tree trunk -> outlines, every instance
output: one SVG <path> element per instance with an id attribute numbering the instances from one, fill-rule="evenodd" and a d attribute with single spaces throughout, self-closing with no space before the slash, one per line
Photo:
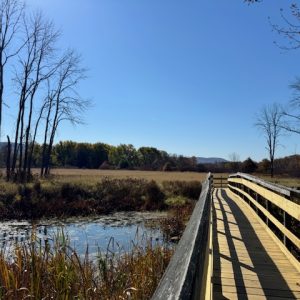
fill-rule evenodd
<path id="1" fill-rule="evenodd" d="M 25 101 L 24 103 L 21 115 L 21 120 L 20 124 L 21 126 L 20 130 L 19 147 L 19 172 L 20 180 L 22 181 L 24 180 L 24 176 L 22 168 L 23 156 L 23 141 L 24 123 L 24 119 L 25 105 Z"/>
<path id="2" fill-rule="evenodd" d="M 20 133 L 20 125 L 22 116 L 22 112 L 24 113 L 25 96 L 26 90 L 26 86 L 23 86 L 22 88 L 22 92 L 19 101 L 19 108 L 16 126 L 15 139 L 14 149 L 13 156 L 11 171 L 13 174 L 15 171 L 17 160 L 18 152 L 18 144 L 19 134 L 23 135 L 23 132 Z"/>
<path id="3" fill-rule="evenodd" d="M 32 159 L 35 143 L 37 132 L 37 128 L 38 130 L 39 123 L 42 117 L 45 106 L 44 105 L 41 109 L 40 114 L 36 123 L 33 137 L 29 153 L 28 160 L 27 177 L 29 178 L 30 174 L 31 176 L 31 171 Z"/>
<path id="4" fill-rule="evenodd" d="M 47 154 L 46 159 L 45 171 L 45 175 L 49 175 L 50 173 L 51 156 L 54 140 L 55 135 L 58 123 L 57 125 L 56 122 L 53 126 L 49 142 Z"/>
<path id="5" fill-rule="evenodd" d="M 28 174 L 30 177 L 30 172 L 28 173 L 27 169 L 29 168 L 28 161 L 29 144 L 31 125 L 32 118 L 33 102 L 33 95 L 31 95 L 30 103 L 30 107 L 28 120 L 28 124 L 26 130 L 25 141 L 24 158 L 23 169 L 25 178 Z"/>
<path id="6" fill-rule="evenodd" d="M 274 176 L 274 159 L 271 159 L 270 164 L 270 168 L 271 178 L 275 177 Z"/>
<path id="7" fill-rule="evenodd" d="M 13 173 L 15 172 L 16 162 L 17 162 L 18 146 L 19 128 L 20 127 L 21 109 L 21 104 L 19 107 L 19 111 L 17 120 L 15 136 L 14 148 L 12 164 L 11 171 Z"/>
<path id="8" fill-rule="evenodd" d="M 42 162 L 40 176 L 43 177 L 45 173 L 46 160 L 46 156 L 47 140 L 48 130 L 49 126 L 50 118 L 52 103 L 52 98 L 50 101 L 49 108 L 46 120 L 45 131 L 44 136 L 44 140 L 42 152 Z"/>
<path id="9" fill-rule="evenodd" d="M 0 140 L 1 142 L 2 132 L 2 119 L 3 103 L 3 92 L 4 88 L 3 73 L 4 69 L 3 71 L 2 56 L 2 52 L 0 55 Z"/>
<path id="10" fill-rule="evenodd" d="M 11 144 L 9 136 L 7 134 L 7 150 L 6 167 L 6 180 L 9 181 L 10 179 L 10 172 L 11 156 Z"/>
<path id="11" fill-rule="evenodd" d="M 25 176 L 28 180 L 30 176 L 30 171 L 27 170 L 31 168 L 31 160 L 30 158 L 30 163 L 28 158 L 29 154 L 29 143 L 31 127 L 33 110 L 33 101 L 37 90 L 40 83 L 40 70 L 43 57 L 43 53 L 41 51 L 39 58 L 38 64 L 36 72 L 35 84 L 31 93 L 30 98 L 30 104 L 28 117 L 28 121 L 26 131 L 25 142 L 24 163 L 24 168 L 23 166 Z"/>

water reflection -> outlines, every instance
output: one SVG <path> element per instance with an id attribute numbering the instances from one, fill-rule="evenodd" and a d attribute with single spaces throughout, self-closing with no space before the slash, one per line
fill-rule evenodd
<path id="1" fill-rule="evenodd" d="M 90 217 L 71 218 L 64 220 L 53 219 L 51 220 L 41 220 L 33 224 L 27 221 L 11 221 L 1 222 L 0 233 L 0 241 L 2 248 L 6 254 L 10 254 L 17 243 L 26 243 L 30 242 L 33 228 L 35 228 L 37 242 L 44 246 L 48 244 L 52 245 L 54 236 L 63 229 L 70 242 L 70 246 L 76 250 L 82 256 L 85 252 L 88 245 L 90 255 L 95 256 L 99 250 L 106 251 L 111 238 L 113 238 L 113 243 L 110 243 L 111 251 L 118 251 L 121 249 L 127 250 L 132 246 L 132 242 L 141 239 L 146 235 L 148 239 L 152 239 L 153 243 L 161 243 L 163 236 L 157 224 L 160 219 L 165 217 L 165 213 L 133 212 L 118 213 L 90 218 Z"/>

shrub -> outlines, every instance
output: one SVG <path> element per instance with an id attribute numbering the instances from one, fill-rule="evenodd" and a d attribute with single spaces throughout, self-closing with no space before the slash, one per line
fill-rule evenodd
<path id="1" fill-rule="evenodd" d="M 125 179 L 113 179 L 106 177 L 97 184 L 95 189 L 94 196 L 98 203 L 100 211 L 106 212 L 110 211 L 123 210 L 127 211 L 130 210 L 137 210 L 141 209 L 144 204 L 144 200 L 146 191 L 146 187 L 148 183 L 146 180 L 138 179 L 133 179 L 129 178 Z"/>
<path id="2" fill-rule="evenodd" d="M 201 183 L 197 181 L 164 181 L 162 184 L 163 190 L 168 197 L 181 196 L 191 199 L 197 200 L 199 198 L 201 191 Z"/>
<path id="3" fill-rule="evenodd" d="M 66 201 L 71 202 L 86 196 L 87 192 L 87 190 L 79 185 L 77 184 L 78 185 L 67 183 L 63 183 L 61 187 L 60 194 L 62 199 L 63 199 Z"/>
<path id="4" fill-rule="evenodd" d="M 165 198 L 180 197 L 191 199 L 197 199 L 200 193 L 201 187 L 198 182 L 191 182 L 179 181 L 173 182 L 169 181 L 159 185 L 154 181 L 148 181 L 144 179 L 123 178 L 121 179 L 106 177 L 96 184 L 92 185 L 77 183 L 57 183 L 48 181 L 42 183 L 38 181 L 32 184 L 22 185 L 0 185 L 0 200 L 6 209 L 0 209 L 0 216 L 3 218 L 38 218 L 42 217 L 82 215 L 102 213 L 107 213 L 118 211 L 159 210 L 166 208 Z"/>
<path id="5" fill-rule="evenodd" d="M 36 194 L 40 194 L 41 192 L 41 182 L 40 181 L 36 181 L 33 186 L 33 190 L 34 190 Z"/>
<path id="6" fill-rule="evenodd" d="M 165 201 L 166 205 L 171 206 L 169 207 L 183 206 L 187 204 L 190 200 L 188 198 L 181 196 L 174 196 L 169 198 Z"/>
<path id="7" fill-rule="evenodd" d="M 146 189 L 145 198 L 145 209 L 149 210 L 152 209 L 157 209 L 155 210 L 162 209 L 164 206 L 165 194 L 163 193 L 155 181 L 150 181 L 147 185 Z"/>
<path id="8" fill-rule="evenodd" d="M 168 214 L 168 216 L 160 221 L 160 227 L 163 233 L 166 240 L 169 241 L 177 242 L 181 237 L 188 221 L 193 211 L 195 205 L 195 201 L 187 200 L 185 204 L 179 203 L 178 202 L 179 199 L 184 200 L 184 198 L 178 197 L 169 199 L 167 200 L 172 201 L 176 199 L 176 204 L 172 203 L 173 204 L 172 208 Z"/>

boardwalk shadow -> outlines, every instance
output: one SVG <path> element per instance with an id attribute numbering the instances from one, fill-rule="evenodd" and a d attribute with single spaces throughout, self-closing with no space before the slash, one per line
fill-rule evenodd
<path id="1" fill-rule="evenodd" d="M 265 296 L 267 299 L 272 297 L 296 299 L 294 294 L 290 289 L 286 281 L 259 239 L 250 221 L 245 215 L 238 205 L 228 196 L 225 189 L 218 189 L 215 198 L 216 206 L 213 202 L 213 221 L 214 271 L 213 277 L 214 287 L 215 299 L 231 299 L 224 296 L 225 290 L 230 293 L 232 292 L 237 299 L 248 299 L 249 290 L 253 299 L 257 295 Z M 226 279 L 226 284 L 223 283 L 224 277 L 221 273 L 224 262 L 231 267 L 231 272 Z M 221 237 L 223 242 L 226 241 L 226 252 L 220 247 L 219 240 Z M 221 218 L 223 223 L 222 233 L 217 227 L 216 222 L 220 222 Z M 240 254 L 241 249 L 246 249 L 247 255 L 246 257 Z M 232 231 L 232 226 L 235 226 L 236 230 Z M 221 247 L 225 245 L 221 243 Z M 249 288 L 249 281 L 251 287 Z M 233 222 L 232 217 L 235 219 Z"/>

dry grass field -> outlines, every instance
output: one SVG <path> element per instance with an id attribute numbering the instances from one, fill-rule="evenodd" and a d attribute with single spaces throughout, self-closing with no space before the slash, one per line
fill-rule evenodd
<path id="1" fill-rule="evenodd" d="M 154 180 L 158 183 L 165 181 L 197 181 L 202 182 L 206 177 L 208 173 L 186 172 L 172 172 L 150 171 L 124 170 L 109 170 L 87 169 L 67 169 L 60 168 L 56 169 L 52 169 L 51 172 L 54 180 L 62 183 L 67 182 L 80 183 L 93 184 L 100 181 L 104 177 L 114 178 L 118 179 L 129 178 L 150 180 Z M 273 178 L 265 174 L 252 174 L 255 176 L 273 183 L 295 188 L 300 187 L 300 178 L 295 178 L 281 175 L 277 175 Z M 227 178 L 229 174 L 227 173 L 215 173 L 214 176 L 217 177 Z M 39 169 L 33 169 L 33 173 L 39 174 Z M 2 169 L 2 173 L 6 172 Z"/>
<path id="2" fill-rule="evenodd" d="M 293 188 L 299 188 L 300 186 L 300 178 L 292 177 L 285 175 L 275 175 L 272 179 L 269 174 L 263 174 L 257 173 L 259 174 L 250 174 L 258 178 L 260 178 L 268 182 L 269 182 L 280 185 Z M 226 178 L 231 174 L 225 173 L 215 173 L 214 176 L 220 178 L 220 177 L 225 178 Z"/>
<path id="3" fill-rule="evenodd" d="M 260 175 L 254 175 L 266 181 L 281 185 L 289 187 L 296 188 L 300 187 L 300 178 L 298 178 L 282 176 L 275 175 L 274 178 L 272 178 L 268 175 L 264 175 L 258 174 Z"/>
<path id="4" fill-rule="evenodd" d="M 116 179 L 129 178 L 150 180 L 154 180 L 158 183 L 165 181 L 197 181 L 202 182 L 205 178 L 207 174 L 206 173 L 186 172 L 171 172 L 149 171 L 122 170 L 107 170 L 85 169 L 52 169 L 51 173 L 57 181 L 62 182 L 81 182 L 94 183 L 100 180 L 105 177 L 116 178 Z M 38 170 L 34 170 L 34 172 L 38 173 Z"/>

